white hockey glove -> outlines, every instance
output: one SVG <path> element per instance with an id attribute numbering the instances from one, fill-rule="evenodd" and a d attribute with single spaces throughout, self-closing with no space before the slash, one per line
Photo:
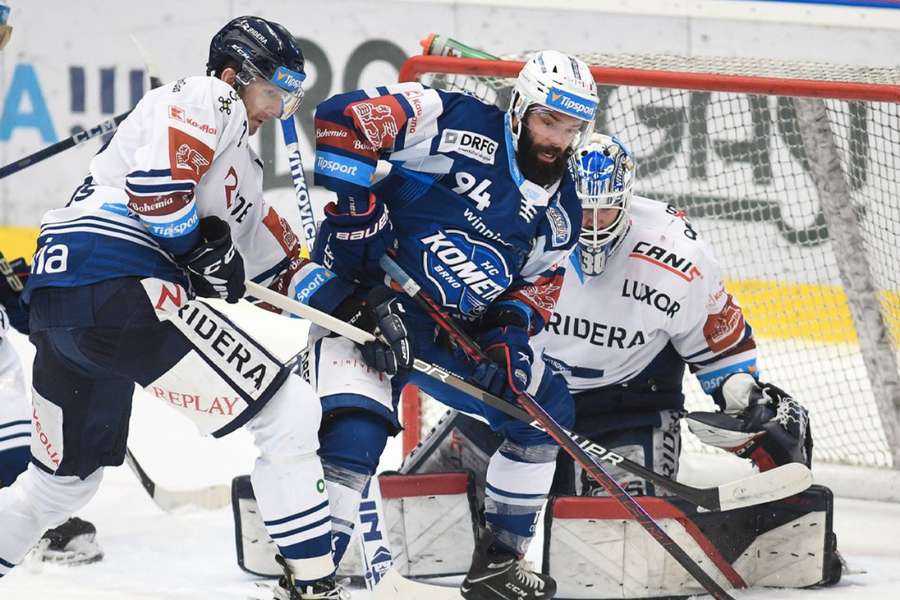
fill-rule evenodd
<path id="1" fill-rule="evenodd" d="M 808 411 L 788 394 L 774 385 L 757 382 L 750 374 L 742 372 L 729 375 L 712 396 L 723 412 L 692 412 L 686 418 L 689 429 L 704 443 L 721 448 L 744 458 L 749 458 L 762 472 L 790 462 L 800 462 L 810 467 L 813 444 Z"/>

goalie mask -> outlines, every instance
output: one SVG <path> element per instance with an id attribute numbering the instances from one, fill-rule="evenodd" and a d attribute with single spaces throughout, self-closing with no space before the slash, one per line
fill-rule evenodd
<path id="1" fill-rule="evenodd" d="M 214 35 L 210 45 L 207 74 L 219 74 L 231 61 L 237 65 L 236 83 L 240 86 L 248 86 L 255 82 L 262 82 L 271 93 L 280 97 L 281 105 L 280 119 L 286 119 L 292 116 L 299 107 L 304 95 L 302 84 L 305 78 L 303 54 L 288 30 L 279 24 L 255 16 L 246 16 L 233 19 Z"/>
<path id="2" fill-rule="evenodd" d="M 579 249 L 582 270 L 586 275 L 597 276 L 604 271 L 608 258 L 618 247 L 630 224 L 628 212 L 634 180 L 635 165 L 629 150 L 615 137 L 594 133 L 589 144 L 578 149 L 570 159 L 569 163 L 582 209 L 582 226 L 579 238 Z"/>
<path id="3" fill-rule="evenodd" d="M 538 106 L 578 119 L 582 124 L 570 147 L 577 148 L 587 137 L 592 128 L 595 114 L 599 101 L 595 82 L 588 66 L 582 60 L 557 51 L 547 50 L 537 53 L 527 62 L 520 72 L 514 85 L 509 110 L 511 132 L 517 149 L 526 113 L 532 108 Z"/>

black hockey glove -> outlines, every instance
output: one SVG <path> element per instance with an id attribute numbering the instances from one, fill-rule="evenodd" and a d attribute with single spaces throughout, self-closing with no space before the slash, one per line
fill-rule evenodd
<path id="1" fill-rule="evenodd" d="M 368 367 L 389 375 L 394 375 L 403 370 L 408 370 L 412 368 L 415 355 L 412 335 L 404 321 L 406 315 L 405 310 L 394 292 L 384 286 L 377 286 L 369 292 L 365 301 L 353 296 L 342 302 L 335 310 L 336 317 L 359 328 L 380 336 L 381 339 L 358 346 Z"/>
<path id="2" fill-rule="evenodd" d="M 29 274 L 30 269 L 24 258 L 18 258 L 8 263 L 1 253 L 0 256 L 0 302 L 6 310 L 11 326 L 20 332 L 27 335 L 29 331 L 28 322 L 28 314 L 20 302 L 20 297 Z"/>
<path id="3" fill-rule="evenodd" d="M 728 376 L 712 397 L 724 412 L 718 413 L 696 412 L 687 415 L 688 427 L 703 442 L 726 450 L 744 458 L 750 458 L 761 472 L 791 462 L 798 462 L 810 467 L 813 444 L 808 412 L 802 405 L 781 389 L 771 384 L 757 382 L 749 373 L 735 373 Z"/>
<path id="4" fill-rule="evenodd" d="M 231 238 L 229 225 L 219 217 L 211 216 L 201 219 L 200 224 L 201 244 L 185 255 L 174 258 L 178 264 L 187 271 L 195 294 L 201 297 L 225 299 L 228 303 L 235 303 L 245 294 L 245 273 L 243 259 L 235 247 Z"/>

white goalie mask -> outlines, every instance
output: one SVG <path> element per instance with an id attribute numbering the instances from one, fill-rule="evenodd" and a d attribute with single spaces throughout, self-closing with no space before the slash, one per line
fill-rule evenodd
<path id="1" fill-rule="evenodd" d="M 577 148 L 586 138 L 592 129 L 594 118 L 599 101 L 596 84 L 587 64 L 575 57 L 553 50 L 545 50 L 537 53 L 527 62 L 520 72 L 514 85 L 510 105 L 508 111 L 513 125 L 512 135 L 518 151 L 518 142 L 526 111 L 535 104 L 584 121 L 581 130 L 572 143 L 571 148 Z"/>
<path id="2" fill-rule="evenodd" d="M 589 143 L 577 149 L 569 161 L 569 167 L 576 185 L 576 190 L 582 206 L 582 225 L 579 242 L 582 269 L 585 274 L 593 276 L 600 275 L 605 268 L 608 259 L 618 247 L 631 222 L 628 212 L 634 182 L 635 164 L 629 151 L 616 137 L 594 133 Z"/>

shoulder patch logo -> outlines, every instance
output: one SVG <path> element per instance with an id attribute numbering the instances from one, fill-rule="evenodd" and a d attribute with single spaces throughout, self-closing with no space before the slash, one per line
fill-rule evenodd
<path id="1" fill-rule="evenodd" d="M 566 213 L 557 203 L 553 203 L 546 211 L 546 215 L 550 226 L 551 236 L 551 246 L 555 248 L 564 246 L 570 240 L 572 228 L 571 221 Z"/>
<path id="2" fill-rule="evenodd" d="M 485 164 L 494 164 L 495 156 L 498 146 L 498 142 L 484 135 L 471 131 L 451 129 L 444 129 L 437 152 L 454 152 Z"/>
<path id="3" fill-rule="evenodd" d="M 173 180 L 192 180 L 197 183 L 209 168 L 213 158 L 213 150 L 201 141 L 178 129 L 169 127 L 169 161 Z"/>
<path id="4" fill-rule="evenodd" d="M 357 103 L 350 105 L 349 109 L 353 114 L 354 119 L 370 144 L 377 149 L 387 149 L 392 147 L 399 132 L 406 122 L 406 115 L 396 99 L 392 97 L 387 97 Z"/>

